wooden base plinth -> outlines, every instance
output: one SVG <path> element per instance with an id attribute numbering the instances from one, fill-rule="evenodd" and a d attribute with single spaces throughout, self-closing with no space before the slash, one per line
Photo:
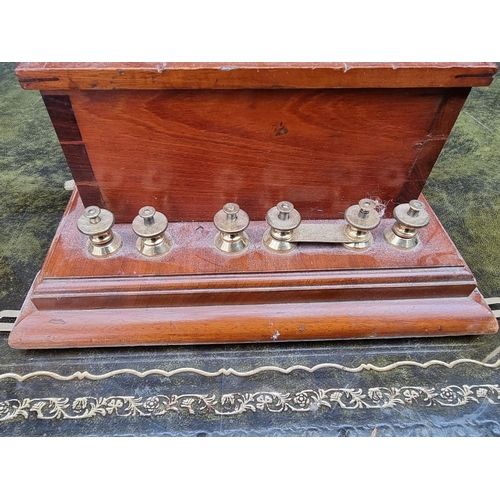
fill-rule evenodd
<path id="1" fill-rule="evenodd" d="M 84 209 L 76 191 L 64 215 L 46 260 L 29 293 L 17 322 L 9 338 L 9 346 L 20 349 L 214 343 L 228 343 L 436 336 L 495 333 L 499 328 L 496 320 L 477 289 L 475 279 L 430 208 L 431 223 L 420 232 L 420 244 L 412 250 L 401 250 L 387 245 L 382 231 L 394 221 L 386 218 L 373 233 L 374 243 L 369 249 L 355 251 L 334 245 L 299 244 L 296 250 L 286 255 L 271 253 L 261 242 L 268 225 L 264 222 L 252 222 L 247 231 L 250 241 L 248 249 L 240 254 L 228 255 L 216 249 L 214 243 L 217 232 L 212 223 L 181 222 L 168 225 L 174 246 L 167 254 L 150 258 L 142 256 L 135 248 L 136 238 L 129 224 L 118 224 L 113 228 L 123 238 L 123 247 L 117 254 L 103 258 L 92 257 L 85 252 L 86 238 L 76 229 L 76 221 Z"/>

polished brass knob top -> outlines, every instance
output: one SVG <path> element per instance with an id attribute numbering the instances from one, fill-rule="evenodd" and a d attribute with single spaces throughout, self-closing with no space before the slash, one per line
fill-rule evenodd
<path id="1" fill-rule="evenodd" d="M 285 201 L 281 201 L 267 212 L 266 219 L 267 223 L 274 229 L 280 231 L 291 231 L 295 229 L 300 225 L 301 221 L 300 213 L 296 210 L 291 202 Z"/>
<path id="2" fill-rule="evenodd" d="M 376 210 L 377 206 L 377 202 L 368 198 L 362 198 L 357 205 L 351 205 L 346 211 L 344 216 L 347 223 L 356 229 L 367 231 L 375 229 L 380 223 L 381 218 L 379 214 Z"/>
<path id="3" fill-rule="evenodd" d="M 214 224 L 218 230 L 226 233 L 235 234 L 244 231 L 248 226 L 250 221 L 247 213 L 240 209 L 239 205 L 235 203 L 226 203 L 222 209 L 215 214 L 214 219 Z"/>
<path id="4" fill-rule="evenodd" d="M 419 200 L 412 200 L 408 203 L 399 205 L 393 211 L 394 218 L 401 224 L 410 228 L 421 228 L 427 226 L 431 220 L 425 209 L 425 205 Z"/>
<path id="5" fill-rule="evenodd" d="M 143 218 L 146 225 L 150 225 L 150 224 L 154 223 L 154 216 L 156 212 L 155 208 L 151 206 L 145 206 L 140 209 L 138 215 Z"/>
<path id="6" fill-rule="evenodd" d="M 229 203 L 225 204 L 222 210 L 227 215 L 229 219 L 233 220 L 236 219 L 237 215 L 240 210 L 240 208 L 238 204 L 234 203 Z"/>
<path id="7" fill-rule="evenodd" d="M 153 238 L 160 235 L 166 231 L 168 224 L 167 217 L 162 213 L 156 211 L 154 207 L 150 206 L 145 206 L 140 209 L 138 214 L 134 219 L 132 223 L 132 229 L 136 235 L 142 238 Z"/>
<path id="8" fill-rule="evenodd" d="M 114 226 L 114 215 L 106 209 L 102 209 L 96 206 L 89 206 L 84 211 L 83 215 L 77 220 L 77 227 L 80 232 L 88 236 L 95 236 L 109 231 Z"/>

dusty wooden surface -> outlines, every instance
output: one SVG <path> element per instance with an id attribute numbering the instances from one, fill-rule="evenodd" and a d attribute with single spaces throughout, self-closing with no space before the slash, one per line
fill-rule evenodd
<path id="1" fill-rule="evenodd" d="M 498 325 L 476 288 L 475 280 L 429 207 L 432 223 L 420 232 L 420 244 L 414 250 L 399 250 L 388 245 L 383 238 L 383 229 L 394 221 L 388 220 L 374 232 L 374 245 L 362 251 L 352 251 L 337 245 L 300 244 L 296 250 L 287 255 L 276 255 L 265 248 L 261 240 L 267 225 L 260 223 L 248 231 L 251 242 L 248 249 L 240 255 L 225 255 L 214 247 L 216 228 L 181 223 L 172 225 L 171 233 L 174 245 L 170 252 L 157 258 L 144 258 L 135 248 L 135 236 L 127 225 L 114 226 L 123 239 L 123 248 L 111 257 L 94 258 L 85 251 L 86 237 L 76 230 L 76 221 L 83 211 L 83 205 L 75 192 L 44 265 L 23 308 L 20 318 L 9 339 L 11 347 L 30 348 L 89 347 L 131 345 L 195 344 L 366 338 L 415 337 L 495 333 Z"/>

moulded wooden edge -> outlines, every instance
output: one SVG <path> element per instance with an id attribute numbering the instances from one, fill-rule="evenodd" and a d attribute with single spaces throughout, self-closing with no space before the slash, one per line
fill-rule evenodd
<path id="1" fill-rule="evenodd" d="M 254 88 L 405 88 L 428 87 L 468 87 L 489 85 L 498 69 L 496 63 L 428 63 L 387 63 L 338 62 L 318 63 L 311 62 L 283 63 L 170 63 L 166 62 L 160 63 L 20 63 L 15 71 L 22 88 L 34 90 L 65 90 L 74 89 L 97 90 L 122 89 L 221 89 Z"/>
<path id="2" fill-rule="evenodd" d="M 92 311 L 39 311 L 27 299 L 8 342 L 11 347 L 20 349 L 191 344 L 232 343 L 384 338 L 492 334 L 498 331 L 498 324 L 479 292 L 475 290 L 469 297 L 430 299 L 365 301 L 361 303 L 348 301 L 283 304 L 216 306 L 100 310 Z"/>
<path id="3" fill-rule="evenodd" d="M 455 297 L 468 296 L 476 287 L 475 281 L 467 268 L 424 268 L 375 271 L 353 270 L 296 273 L 292 272 L 278 272 L 259 275 L 251 273 L 240 275 L 212 275 L 155 277 L 141 276 L 122 278 L 111 278 L 45 279 L 38 282 L 31 296 L 32 301 L 39 310 L 70 310 L 75 308 L 93 310 L 104 308 L 175 307 L 239 304 L 269 304 L 330 301 L 351 301 L 363 304 L 367 297 L 378 300 Z"/>

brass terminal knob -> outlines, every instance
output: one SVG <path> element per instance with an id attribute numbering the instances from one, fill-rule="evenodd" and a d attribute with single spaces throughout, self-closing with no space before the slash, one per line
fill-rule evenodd
<path id="1" fill-rule="evenodd" d="M 384 235 L 385 240 L 392 245 L 404 249 L 409 249 L 414 247 L 419 243 L 418 233 L 418 229 L 422 228 L 428 225 L 430 221 L 430 217 L 425 209 L 425 205 L 420 200 L 412 200 L 408 203 L 398 205 L 394 210 L 393 214 L 396 221 L 391 227 L 386 228 Z"/>
<path id="2" fill-rule="evenodd" d="M 215 214 L 214 219 L 214 225 L 219 231 L 215 240 L 215 246 L 220 250 L 227 253 L 233 253 L 240 252 L 246 249 L 249 243 L 249 239 L 245 231 L 250 222 L 248 214 L 244 211 L 240 209 L 239 205 L 235 203 L 226 203 L 222 209 Z"/>
<path id="3" fill-rule="evenodd" d="M 134 232 L 138 237 L 136 243 L 136 247 L 141 254 L 150 257 L 162 255 L 169 251 L 172 245 L 171 238 L 166 232 L 168 221 L 165 215 L 156 211 L 154 207 L 150 206 L 145 206 L 140 209 L 138 214 L 134 219 L 132 223 L 132 228 Z"/>
<path id="4" fill-rule="evenodd" d="M 114 222 L 114 216 L 110 211 L 94 206 L 90 206 L 85 209 L 83 215 L 77 220 L 77 228 L 83 234 L 89 236 L 87 244 L 87 249 L 90 254 L 97 257 L 107 256 L 116 252 L 122 247 L 122 239 L 119 234 L 115 233 L 112 229 Z"/>
<path id="5" fill-rule="evenodd" d="M 371 230 L 375 229 L 380 224 L 381 218 L 376 209 L 378 205 L 374 200 L 366 198 L 362 198 L 357 205 L 350 206 L 345 212 L 344 217 L 347 223 L 345 230 L 346 234 L 351 241 L 347 243 L 343 243 L 343 247 L 354 249 L 361 249 L 369 247 L 373 241 Z"/>
<path id="6" fill-rule="evenodd" d="M 291 202 L 285 201 L 281 201 L 267 212 L 266 221 L 270 227 L 264 234 L 263 241 L 266 247 L 272 250 L 280 252 L 284 252 L 294 250 L 297 244 L 290 241 L 293 234 L 293 230 L 297 228 L 301 222 L 301 218 L 300 213 L 296 210 Z"/>

